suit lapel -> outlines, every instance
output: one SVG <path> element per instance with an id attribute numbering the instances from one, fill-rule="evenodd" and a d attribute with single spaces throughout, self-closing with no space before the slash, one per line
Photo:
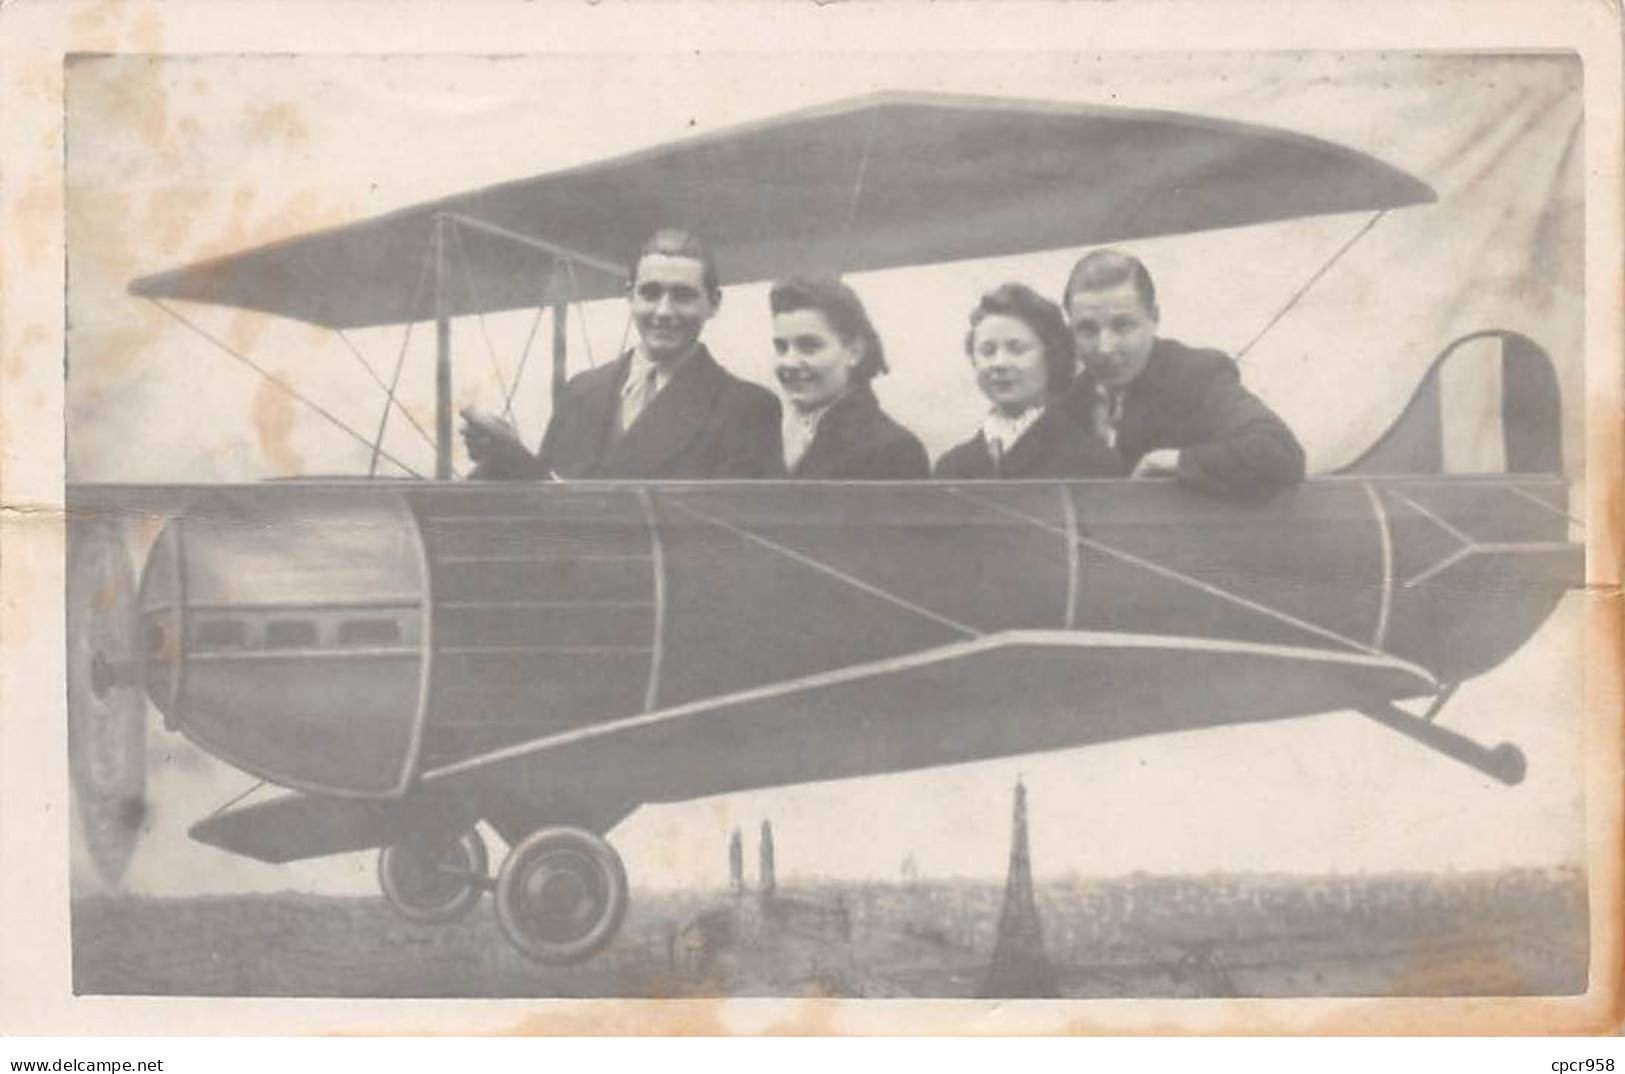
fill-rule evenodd
<path id="1" fill-rule="evenodd" d="M 842 451 L 860 447 L 857 436 L 864 414 L 864 396 L 874 399 L 865 385 L 853 389 L 832 405 L 819 423 L 814 439 L 793 470 L 790 476 L 821 477 L 833 476 L 840 467 Z"/>
<path id="2" fill-rule="evenodd" d="M 1000 468 L 995 466 L 991 455 L 989 443 L 983 431 L 978 431 L 972 442 L 974 448 L 967 468 L 969 472 L 966 476 L 973 479 L 994 478 L 1001 476 Z"/>
<path id="3" fill-rule="evenodd" d="M 581 478 L 593 476 L 600 470 L 615 432 L 613 427 L 620 391 L 630 365 L 630 352 L 611 365 L 585 375 L 578 390 L 565 394 L 556 404 L 560 409 L 559 442 L 545 445 L 546 464 L 562 477 Z"/>
<path id="4" fill-rule="evenodd" d="M 997 476 L 1019 477 L 1027 474 L 1039 464 L 1045 454 L 1045 443 L 1049 426 L 1056 412 L 1051 406 L 1047 408 L 1006 451 L 997 469 Z"/>
<path id="5" fill-rule="evenodd" d="M 670 471 L 672 462 L 703 429 L 717 396 L 720 369 L 703 346 L 684 362 L 672 379 L 647 406 L 632 427 L 614 443 L 605 460 L 606 476 L 660 476 Z"/>
<path id="6" fill-rule="evenodd" d="M 1124 460 L 1132 466 L 1146 453 L 1155 436 L 1154 424 L 1156 420 L 1152 400 L 1158 393 L 1158 383 L 1165 363 L 1159 360 L 1163 349 L 1160 339 L 1156 344 L 1146 367 L 1127 389 L 1123 399 L 1121 417 L 1117 426 L 1117 447 Z"/>

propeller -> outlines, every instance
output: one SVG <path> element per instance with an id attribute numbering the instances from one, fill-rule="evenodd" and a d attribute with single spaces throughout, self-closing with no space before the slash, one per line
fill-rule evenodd
<path id="1" fill-rule="evenodd" d="M 132 568 L 117 524 L 104 516 L 71 519 L 67 539 L 67 685 L 69 768 L 85 839 L 96 870 L 108 885 L 117 887 L 130 861 L 147 816 L 145 747 L 146 731 L 146 697 L 143 689 Z"/>

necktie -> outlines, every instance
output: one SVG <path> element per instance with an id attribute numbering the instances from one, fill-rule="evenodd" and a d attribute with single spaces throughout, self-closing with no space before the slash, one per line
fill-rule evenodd
<path id="1" fill-rule="evenodd" d="M 650 367 L 644 375 L 630 378 L 622 391 L 619 422 L 620 431 L 623 436 L 633 425 L 639 416 L 656 394 L 658 367 Z"/>
<path id="2" fill-rule="evenodd" d="M 1106 389 L 1101 408 L 1100 432 L 1110 447 L 1116 447 L 1118 428 L 1122 415 L 1124 393 L 1123 389 Z"/>

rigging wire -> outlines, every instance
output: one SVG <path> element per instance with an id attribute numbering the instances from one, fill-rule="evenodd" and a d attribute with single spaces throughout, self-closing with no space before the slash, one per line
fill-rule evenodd
<path id="1" fill-rule="evenodd" d="M 468 300 L 475 309 L 477 322 L 486 347 L 492 370 L 502 394 L 508 402 L 504 415 L 518 433 L 518 426 L 511 409 L 512 394 L 509 390 L 507 379 L 501 368 L 494 345 L 489 334 L 487 323 L 472 276 L 471 264 L 462 235 L 462 229 L 457 216 L 451 216 L 452 234 L 462 265 Z"/>
<path id="2" fill-rule="evenodd" d="M 260 779 L 246 790 L 227 801 L 203 819 L 208 820 L 223 813 L 261 788 L 267 785 L 268 780 Z"/>
<path id="3" fill-rule="evenodd" d="M 381 415 L 376 439 L 371 443 L 372 455 L 367 476 L 375 475 L 390 412 L 396 400 L 396 395 L 411 337 L 416 324 L 415 320 L 408 320 L 402 338 L 390 384 L 387 390 L 384 408 Z M 434 247 L 432 240 L 426 247 L 418 281 L 413 291 L 408 309 L 409 318 L 415 313 L 428 279 L 431 259 L 430 252 Z"/>
<path id="4" fill-rule="evenodd" d="M 243 363 L 266 380 L 311 409 L 363 445 L 371 447 L 390 462 L 415 478 L 422 479 L 423 475 L 398 459 L 374 445 L 363 435 L 325 408 L 296 389 L 285 381 L 213 335 L 158 298 L 149 296 L 149 301 L 219 349 Z"/>
<path id="5" fill-rule="evenodd" d="M 537 304 L 534 317 L 511 384 L 504 402 L 505 413 L 511 413 L 512 403 L 521 382 L 542 318 L 547 307 L 545 291 L 542 300 Z"/>
<path id="6" fill-rule="evenodd" d="M 1389 210 L 1385 209 L 1378 211 L 1351 237 L 1304 283 L 1235 356 L 1238 363 L 1262 338 L 1280 322 L 1326 272 L 1382 219 Z"/>
<path id="7" fill-rule="evenodd" d="M 339 339 L 356 359 L 381 391 L 388 392 L 388 388 L 348 335 L 341 328 L 333 330 Z M 403 404 L 391 397 L 394 406 L 432 450 L 435 446 L 433 439 Z"/>
<path id="8" fill-rule="evenodd" d="M 528 362 L 540 323 L 548 305 L 547 297 L 557 279 L 557 264 L 560 258 L 555 258 L 554 270 L 545 284 L 517 368 L 514 381 L 509 390 L 506 404 L 510 408 Z M 565 257 L 564 261 L 568 264 L 570 260 Z"/>

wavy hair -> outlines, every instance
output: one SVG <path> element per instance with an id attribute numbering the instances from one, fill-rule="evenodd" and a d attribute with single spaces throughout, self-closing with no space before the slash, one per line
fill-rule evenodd
<path id="1" fill-rule="evenodd" d="M 1059 395 L 1072 383 L 1076 365 L 1074 340 L 1060 307 L 1025 284 L 1009 282 L 983 294 L 969 316 L 970 327 L 965 338 L 966 355 L 973 357 L 975 327 L 988 316 L 1001 315 L 1019 320 L 1033 332 L 1042 346 L 1047 375 L 1046 392 L 1052 398 Z"/>
<path id="2" fill-rule="evenodd" d="M 861 300 L 851 288 L 836 278 L 792 277 L 774 283 L 769 293 L 770 312 L 775 315 L 803 310 L 813 310 L 822 314 L 833 332 L 849 346 L 854 340 L 862 342 L 862 357 L 850 374 L 854 381 L 865 384 L 888 369 L 884 356 L 883 344 Z"/>

